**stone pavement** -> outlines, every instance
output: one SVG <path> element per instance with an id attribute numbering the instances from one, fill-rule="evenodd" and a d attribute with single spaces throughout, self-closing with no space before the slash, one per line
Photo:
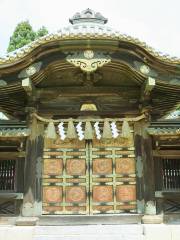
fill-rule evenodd
<path id="1" fill-rule="evenodd" d="M 180 240 L 180 225 L 150 224 L 129 224 L 125 225 L 94 225 L 72 226 L 14 226 L 0 225 L 0 240 L 102 240 L 162 240 Z"/>

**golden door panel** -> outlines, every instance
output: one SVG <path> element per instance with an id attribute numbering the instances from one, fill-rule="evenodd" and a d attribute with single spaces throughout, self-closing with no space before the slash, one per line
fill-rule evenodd
<path id="1" fill-rule="evenodd" d="M 117 213 L 136 212 L 136 186 L 135 163 L 133 136 L 131 139 L 127 140 L 120 139 L 104 140 L 83 141 L 73 140 L 59 141 L 50 145 L 44 149 L 43 180 L 43 214 L 87 214 L 85 215 Z"/>
<path id="2" fill-rule="evenodd" d="M 54 186 L 47 186 L 43 188 L 43 199 L 45 203 L 51 203 L 62 202 L 62 187 Z"/>
<path id="3" fill-rule="evenodd" d="M 136 212 L 136 191 L 135 168 L 135 163 L 133 142 L 132 139 L 129 141 L 124 140 L 124 143 L 122 145 L 122 139 L 118 140 L 109 140 L 105 141 L 93 140 L 92 143 L 89 143 L 90 155 L 90 189 L 91 193 L 90 202 L 90 214 L 120 213 L 129 212 Z"/>
<path id="4" fill-rule="evenodd" d="M 84 159 L 78 160 L 80 159 L 68 159 L 66 163 L 66 168 L 68 176 L 69 175 L 78 176 L 78 175 L 82 176 L 85 175 L 86 171 L 86 160 Z"/>
<path id="5" fill-rule="evenodd" d="M 116 200 L 119 202 L 131 202 L 136 201 L 136 186 L 134 185 L 120 185 L 116 187 Z"/>
<path id="6" fill-rule="evenodd" d="M 99 159 L 95 159 L 93 162 L 93 173 L 96 174 L 102 174 L 100 175 L 107 174 L 111 174 L 112 172 L 113 167 L 112 166 L 112 160 L 110 159 L 101 158 Z"/>
<path id="7" fill-rule="evenodd" d="M 44 159 L 44 174 L 47 175 L 62 175 L 63 169 L 63 160 L 61 159 L 54 159 L 48 160 L 50 159 Z"/>
<path id="8" fill-rule="evenodd" d="M 69 141 L 58 141 L 56 144 L 52 144 L 44 149 L 43 188 L 43 214 L 89 214 L 89 201 L 88 197 L 89 187 L 89 174 L 87 170 L 88 168 L 88 152 L 85 145 L 84 141 L 73 140 Z"/>
<path id="9" fill-rule="evenodd" d="M 83 186 L 69 186 L 67 187 L 66 188 L 66 202 L 69 203 L 86 203 L 86 188 Z"/>
<path id="10" fill-rule="evenodd" d="M 92 194 L 93 192 L 93 198 L 92 196 L 93 202 L 101 202 L 105 203 L 112 202 L 113 200 L 113 187 L 111 186 L 103 186 L 99 185 L 101 186 L 93 186 L 93 187 L 92 191 L 93 190 Z"/>
<path id="11" fill-rule="evenodd" d="M 115 161 L 116 169 L 116 174 L 123 174 L 121 175 L 128 174 L 134 174 L 135 172 L 135 159 L 133 158 L 116 158 L 116 163 Z"/>

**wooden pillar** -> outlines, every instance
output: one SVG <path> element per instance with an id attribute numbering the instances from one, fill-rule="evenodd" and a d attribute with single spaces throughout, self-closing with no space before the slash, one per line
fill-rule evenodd
<path id="1" fill-rule="evenodd" d="M 137 193 L 137 212 L 140 213 L 144 213 L 145 202 L 144 199 L 144 179 L 143 162 L 142 144 L 143 140 L 142 133 L 142 127 L 140 122 L 135 122 L 134 127 L 134 136 L 135 146 L 136 164 L 136 169 Z"/>
<path id="2" fill-rule="evenodd" d="M 144 165 L 144 189 L 145 209 L 145 213 L 148 214 L 152 215 L 156 214 L 155 197 L 155 179 L 154 164 L 152 146 L 152 140 L 151 136 L 147 133 L 147 130 L 146 130 L 150 123 L 148 122 L 144 122 L 143 129 L 143 142 L 142 149 Z"/>
<path id="3" fill-rule="evenodd" d="M 35 117 L 34 119 L 34 116 L 31 120 L 30 124 L 31 134 L 29 138 L 27 139 L 26 152 L 25 167 L 24 192 L 24 196 L 22 210 L 22 215 L 25 216 L 40 216 L 42 211 L 41 187 L 41 173 L 42 165 L 41 167 L 43 152 L 43 137 L 44 127 L 42 123 L 38 123 Z"/>
<path id="4" fill-rule="evenodd" d="M 148 135 L 146 130 L 149 124 L 150 123 L 145 121 L 147 120 L 142 120 L 142 121 L 135 123 L 134 129 L 135 133 L 135 143 L 136 161 L 137 183 L 137 205 L 138 213 L 153 214 L 155 213 L 155 198 L 154 193 L 155 195 L 154 171 L 154 167 L 152 153 L 152 146 L 151 137 Z"/>

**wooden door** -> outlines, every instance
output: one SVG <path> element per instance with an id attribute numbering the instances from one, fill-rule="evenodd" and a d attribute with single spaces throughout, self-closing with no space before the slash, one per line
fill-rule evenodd
<path id="1" fill-rule="evenodd" d="M 118 140 L 113 140 L 99 141 L 95 140 L 88 144 L 91 144 L 90 151 L 90 190 L 91 194 L 90 203 L 90 214 L 107 213 L 117 213 L 132 212 L 136 212 L 136 190 L 135 167 L 135 161 L 133 141 L 131 140 L 129 141 L 120 139 Z"/>
<path id="2" fill-rule="evenodd" d="M 64 141 L 60 141 L 56 144 L 51 144 L 51 147 L 44 149 L 43 188 L 43 214 L 87 214 L 85 215 L 131 212 L 136 212 L 136 192 L 135 169 L 134 148 L 132 139 L 127 141 L 120 139 L 118 140 L 104 140 L 82 141 L 74 140 Z"/>
<path id="3" fill-rule="evenodd" d="M 43 214 L 89 214 L 89 199 L 88 195 L 89 191 L 89 175 L 88 166 L 89 162 L 88 151 L 85 141 L 80 141 L 71 140 L 67 141 L 60 141 L 56 144 L 51 144 L 51 147 L 44 149 L 43 186 Z"/>

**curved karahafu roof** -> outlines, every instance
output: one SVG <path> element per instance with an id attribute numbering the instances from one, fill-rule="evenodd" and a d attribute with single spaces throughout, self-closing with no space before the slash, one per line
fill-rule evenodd
<path id="1" fill-rule="evenodd" d="M 49 34 L 40 38 L 25 46 L 10 53 L 3 57 L 0 57 L 0 66 L 2 67 L 7 64 L 11 63 L 17 63 L 23 59 L 37 48 L 42 45 L 53 43 L 55 41 L 67 40 L 84 39 L 96 39 L 121 41 L 135 45 L 145 50 L 149 54 L 156 58 L 156 59 L 164 62 L 165 63 L 176 64 L 180 64 L 180 58 L 176 57 L 171 57 L 170 55 L 159 52 L 154 49 L 138 39 L 132 37 L 125 34 L 122 34 L 118 31 L 103 24 L 107 23 L 107 19 L 103 17 L 100 13 L 96 13 L 89 8 L 81 13 L 76 13 L 73 18 L 69 20 L 72 25 L 65 27 L 54 33 Z"/>
<path id="2" fill-rule="evenodd" d="M 99 105 L 99 109 L 116 112 L 121 106 L 132 112 L 132 109 L 137 109 L 136 113 L 148 102 L 151 106 L 153 113 L 157 112 L 157 116 L 163 116 L 180 102 L 180 59 L 170 57 L 155 51 L 144 43 L 129 36 L 120 34 L 119 32 L 105 25 L 108 20 L 100 14 L 88 9 L 80 13 L 76 13 L 70 20 L 71 25 L 62 29 L 54 34 L 49 34 L 9 54 L 4 57 L 0 58 L 0 105 L 3 110 L 12 115 L 24 114 L 27 103 L 27 95 L 22 85 L 22 80 L 29 76 L 36 90 L 36 100 L 32 100 L 38 104 L 38 109 L 50 109 L 56 105 L 58 110 L 61 106 L 63 114 L 67 107 L 75 109 L 77 113 L 79 109 L 79 102 L 83 102 L 87 98 Z M 105 65 L 92 74 L 91 82 L 85 78 L 81 70 L 67 61 L 69 55 L 80 56 L 86 50 L 90 50 L 89 54 L 107 54 L 111 60 Z M 146 91 L 151 91 L 151 97 L 142 97 L 143 90 L 147 96 Z M 150 88 L 144 84 L 147 82 L 153 85 L 155 78 L 156 86 Z M 97 91 L 100 91 L 100 87 L 104 87 L 101 91 L 101 98 L 98 98 Z M 72 99 L 71 91 L 76 97 Z M 112 96 L 106 99 L 105 95 Z M 50 98 L 55 99 L 50 103 Z"/>

